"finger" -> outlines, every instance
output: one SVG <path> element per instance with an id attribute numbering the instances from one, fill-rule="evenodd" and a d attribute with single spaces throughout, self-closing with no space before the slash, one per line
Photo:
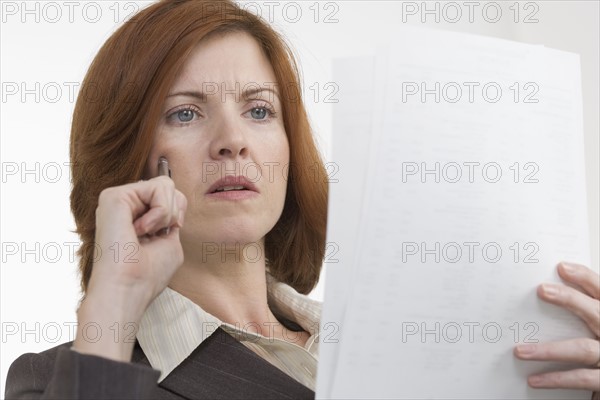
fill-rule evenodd
<path id="1" fill-rule="evenodd" d="M 167 176 L 171 179 L 171 172 L 169 166 L 168 161 L 165 156 L 161 156 L 158 161 L 157 172 L 158 170 L 158 176 Z M 158 236 L 165 236 L 169 235 L 172 223 L 168 223 L 167 226 L 157 231 L 156 234 Z M 175 190 L 173 193 L 173 198 L 171 203 L 173 208 L 172 213 L 172 218 L 176 218 L 179 214 L 175 208 L 176 204 L 175 199 Z"/>
<path id="2" fill-rule="evenodd" d="M 156 235 L 160 236 L 164 236 L 169 235 L 172 226 L 178 226 L 179 216 L 179 211 L 176 200 L 176 192 L 174 189 L 171 204 L 172 204 L 171 215 L 170 221 L 167 224 L 167 225 L 156 232 Z"/>
<path id="3" fill-rule="evenodd" d="M 589 365 L 596 366 L 600 358 L 600 342 L 596 340 L 588 338 L 581 338 L 555 342 L 532 344 L 524 344 L 516 346 L 514 352 L 517 357 L 521 359 L 544 361 L 553 361 L 579 363 Z"/>
<path id="4" fill-rule="evenodd" d="M 573 288 L 564 285 L 550 284 L 543 284 L 538 287 L 538 296 L 544 300 L 556 305 L 566 308 L 581 318 L 589 327 L 596 336 L 600 336 L 600 301 L 592 298 Z"/>
<path id="5" fill-rule="evenodd" d="M 167 207 L 161 206 L 156 206 L 151 209 L 145 214 L 134 222 L 135 229 L 138 236 L 148 235 L 152 235 L 156 234 L 159 230 L 163 229 L 167 225 L 163 222 L 166 218 L 170 218 L 171 212 Z"/>
<path id="6" fill-rule="evenodd" d="M 595 391 L 600 391 L 600 369 L 575 369 L 570 371 L 552 372 L 543 374 L 528 376 L 528 384 L 535 388 L 554 388 L 577 389 Z"/>
<path id="7" fill-rule="evenodd" d="M 132 218 L 136 218 L 143 214 L 151 207 L 160 203 L 165 204 L 169 198 L 164 188 L 170 186 L 174 188 L 174 184 L 172 180 L 167 177 L 157 177 L 147 181 L 140 181 L 116 187 L 107 188 L 101 192 L 101 197 L 108 197 L 108 203 L 114 206 L 120 203 L 126 205 L 131 212 Z"/>
<path id="8" fill-rule="evenodd" d="M 172 218 L 169 226 L 178 224 L 180 214 L 179 211 L 179 207 L 177 201 L 177 193 L 174 189 L 172 199 Z"/>
<path id="9" fill-rule="evenodd" d="M 169 235 L 171 228 L 176 227 L 180 228 L 183 227 L 185 212 L 187 208 L 187 199 L 183 193 L 175 189 L 173 192 L 173 200 L 172 198 L 173 207 L 170 221 L 167 226 L 162 228 L 158 230 L 155 234 L 161 236 L 165 235 Z"/>
<path id="10" fill-rule="evenodd" d="M 585 266 L 579 264 L 564 262 L 558 264 L 558 271 L 561 278 L 568 282 L 576 284 L 583 288 L 586 293 L 596 299 L 600 299 L 600 275 Z"/>
<path id="11" fill-rule="evenodd" d="M 140 183 L 143 187 L 135 188 L 135 193 L 132 197 L 136 194 L 145 202 L 144 209 L 145 213 L 134 221 L 134 225 L 138 236 L 153 233 L 162 228 L 169 226 L 172 216 L 174 186 L 173 181 L 166 177 L 158 177 L 146 182 Z"/>
<path id="12" fill-rule="evenodd" d="M 188 205 L 187 199 L 183 193 L 179 191 L 176 191 L 176 201 L 175 199 L 178 209 L 178 226 L 182 228 L 184 221 L 185 213 L 187 209 L 187 203 Z"/>

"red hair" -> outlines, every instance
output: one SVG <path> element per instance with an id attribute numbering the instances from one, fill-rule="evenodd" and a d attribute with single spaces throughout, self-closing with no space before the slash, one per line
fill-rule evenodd
<path id="1" fill-rule="evenodd" d="M 232 1 L 178 0 L 163 0 L 139 12 L 115 32 L 103 46 L 93 61 L 82 84 L 74 111 L 70 142 L 70 152 L 72 175 L 71 208 L 82 243 L 78 253 L 80 257 L 81 289 L 85 296 L 93 265 L 95 226 L 95 211 L 98 205 L 98 196 L 103 189 L 140 180 L 152 145 L 164 102 L 178 73 L 196 45 L 211 35 L 239 31 L 247 32 L 258 42 L 273 67 L 281 97 L 284 125 L 290 148 L 290 165 L 285 205 L 280 219 L 265 239 L 266 255 L 271 274 L 304 294 L 310 292 L 318 282 L 326 246 L 327 192 L 327 175 L 313 136 L 303 103 L 299 72 L 293 53 L 282 37 L 260 18 L 242 9 Z"/>

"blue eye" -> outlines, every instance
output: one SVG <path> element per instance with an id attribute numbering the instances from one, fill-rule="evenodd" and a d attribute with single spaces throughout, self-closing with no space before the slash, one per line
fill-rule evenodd
<path id="1" fill-rule="evenodd" d="M 186 125 L 192 122 L 199 117 L 200 113 L 196 108 L 190 105 L 186 105 L 188 106 L 183 106 L 179 108 L 168 114 L 166 118 L 168 123 L 178 125 Z"/>
<path id="2" fill-rule="evenodd" d="M 194 116 L 194 111 L 190 109 L 185 109 L 177 112 L 177 118 L 179 122 L 189 122 L 193 120 Z"/>
<path id="3" fill-rule="evenodd" d="M 248 111 L 252 119 L 259 123 L 270 123 L 274 119 L 275 119 L 277 114 L 272 106 L 267 103 L 259 103 L 254 105 L 255 107 Z"/>
<path id="4" fill-rule="evenodd" d="M 254 108 L 251 110 L 251 114 L 253 118 L 261 120 L 265 118 L 267 114 L 267 112 L 266 108 L 261 107 L 259 108 Z"/>

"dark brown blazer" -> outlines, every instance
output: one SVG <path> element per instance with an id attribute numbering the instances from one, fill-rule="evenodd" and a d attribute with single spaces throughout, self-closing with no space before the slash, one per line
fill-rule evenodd
<path id="1" fill-rule="evenodd" d="M 38 354 L 28 353 L 21 356 L 13 362 L 8 372 L 5 393 L 6 399 L 194 399 L 314 399 L 315 393 L 286 374 L 256 354 L 220 328 L 196 348 L 193 353 L 171 372 L 161 383 L 156 384 L 161 371 L 152 368 L 137 340 L 130 363 L 116 361 L 97 356 L 83 354 L 70 350 L 72 342 L 65 343 Z"/>

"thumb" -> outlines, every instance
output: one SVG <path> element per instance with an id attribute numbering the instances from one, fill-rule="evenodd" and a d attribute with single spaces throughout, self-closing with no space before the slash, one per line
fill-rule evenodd
<path id="1" fill-rule="evenodd" d="M 161 236 L 154 236 L 144 241 L 149 242 L 147 246 L 144 242 L 144 246 L 149 259 L 158 261 L 161 265 L 172 265 L 179 267 L 183 262 L 183 251 L 180 240 L 180 227 L 176 225 L 169 227 L 169 233 Z"/>

